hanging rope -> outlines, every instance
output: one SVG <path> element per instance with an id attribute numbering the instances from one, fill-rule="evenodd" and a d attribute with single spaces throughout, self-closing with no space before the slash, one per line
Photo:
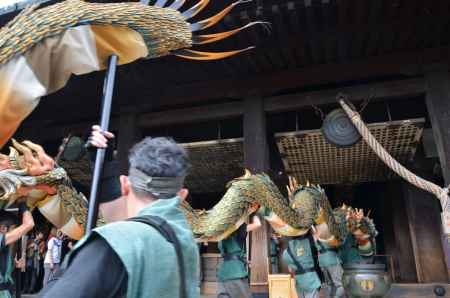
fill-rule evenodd
<path id="1" fill-rule="evenodd" d="M 449 187 L 443 188 L 416 175 L 407 169 L 394 159 L 382 146 L 371 133 L 361 118 L 359 113 L 350 108 L 348 104 L 345 101 L 345 97 L 342 95 L 338 95 L 339 103 L 363 138 L 368 145 L 383 162 L 391 169 L 400 176 L 417 187 L 433 194 L 440 200 L 443 210 L 446 211 L 447 203 L 449 199 Z"/>

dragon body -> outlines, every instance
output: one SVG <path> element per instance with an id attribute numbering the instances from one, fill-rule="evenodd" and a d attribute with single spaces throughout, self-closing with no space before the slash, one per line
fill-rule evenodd
<path id="1" fill-rule="evenodd" d="M 166 6 L 167 1 L 158 1 L 153 5 L 147 5 L 137 2 L 115 3 L 91 3 L 80 0 L 67 0 L 40 9 L 35 5 L 28 7 L 8 24 L 0 29 L 0 64 L 4 64 L 18 55 L 25 54 L 37 44 L 48 38 L 63 34 L 71 28 L 88 25 L 95 26 L 94 31 L 104 34 L 100 30 L 108 30 L 114 28 L 121 28 L 126 31 L 131 30 L 140 35 L 148 50 L 143 58 L 151 59 L 169 55 L 174 55 L 193 60 L 215 60 L 231 56 L 252 48 L 223 52 L 204 52 L 196 51 L 189 49 L 194 45 L 212 43 L 229 37 L 250 26 L 257 24 L 268 25 L 263 22 L 252 22 L 240 28 L 213 34 L 202 35 L 196 33 L 217 24 L 236 6 L 249 0 L 241 0 L 231 4 L 217 14 L 206 19 L 195 22 L 188 22 L 208 5 L 209 0 L 200 0 L 197 4 L 186 10 L 180 11 L 186 0 L 177 0 Z M 120 63 L 126 63 L 130 62 L 125 52 Z"/>
<path id="2" fill-rule="evenodd" d="M 310 185 L 302 186 L 295 183 L 290 185 L 289 198 L 284 197 L 278 188 L 268 176 L 264 174 L 253 175 L 247 171 L 245 175 L 235 179 L 228 183 L 226 193 L 218 203 L 210 210 L 195 210 L 186 202 L 182 202 L 181 208 L 192 228 L 195 238 L 199 241 L 219 241 L 226 238 L 243 224 L 255 207 L 264 210 L 264 217 L 276 232 L 284 236 L 296 236 L 305 234 L 314 226 L 319 232 L 321 238 L 326 239 L 334 245 L 339 245 L 349 234 L 358 230 L 362 233 L 372 237 L 376 236 L 376 231 L 372 221 L 367 216 L 356 220 L 350 215 L 354 211 L 351 207 L 343 206 L 333 210 L 324 191 L 320 186 Z M 54 163 L 49 166 L 45 171 L 41 171 L 32 164 L 46 164 L 41 160 L 52 160 L 43 151 L 41 147 L 30 142 L 19 143 L 14 141 L 10 156 L 0 156 L 4 168 L 0 172 L 0 208 L 5 208 L 25 197 L 30 208 L 38 208 L 46 218 L 65 233 L 74 239 L 78 239 L 83 235 L 87 212 L 87 202 L 84 196 L 73 187 L 65 170 Z M 24 196 L 23 188 L 28 189 Z"/>
<path id="3" fill-rule="evenodd" d="M 212 27 L 223 19 L 235 6 L 250 0 L 239 0 L 229 5 L 214 15 L 199 20 L 195 17 L 208 6 L 209 0 L 200 0 L 190 8 L 184 0 L 167 1 L 158 0 L 152 5 L 136 2 L 114 3 L 95 3 L 79 0 L 67 0 L 43 7 L 32 5 L 24 9 L 6 25 L 0 29 L 0 107 L 2 112 L 0 116 L 0 149 L 10 139 L 21 123 L 35 108 L 42 97 L 53 93 L 63 88 L 68 82 L 72 74 L 81 75 L 105 69 L 111 56 L 118 56 L 117 65 L 123 65 L 142 59 L 153 59 L 172 55 L 191 60 L 215 60 L 230 57 L 253 48 L 252 46 L 245 48 L 219 52 L 206 52 L 192 49 L 193 47 L 216 42 L 227 38 L 255 25 L 261 25 L 268 30 L 269 26 L 266 22 L 256 21 L 227 31 L 201 35 L 202 30 Z"/>
<path id="4" fill-rule="evenodd" d="M 377 233 L 372 221 L 367 216 L 355 221 L 350 215 L 355 211 L 351 207 L 343 206 L 333 210 L 323 189 L 318 186 L 311 185 L 303 186 L 294 186 L 289 199 L 285 198 L 268 176 L 264 174 L 251 175 L 248 171 L 245 176 L 236 179 L 230 182 L 227 191 L 221 200 L 211 210 L 196 210 L 190 207 L 187 201 L 183 203 L 182 208 L 192 228 L 195 237 L 200 241 L 219 241 L 226 238 L 248 219 L 253 205 L 259 205 L 266 210 L 264 217 L 276 232 L 284 236 L 296 236 L 305 234 L 314 226 L 319 230 L 320 236 L 336 246 L 343 242 L 349 233 L 353 233 L 358 230 L 363 234 L 374 237 Z"/>

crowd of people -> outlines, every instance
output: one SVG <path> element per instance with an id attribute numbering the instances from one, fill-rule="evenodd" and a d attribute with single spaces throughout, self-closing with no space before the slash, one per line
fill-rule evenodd
<path id="1" fill-rule="evenodd" d="M 0 222 L 0 262 L 1 268 L 8 268 L 4 272 L 0 272 L 0 284 L 4 284 L 0 289 L 0 298 L 9 297 L 6 291 L 13 293 L 17 291 L 16 284 L 14 284 L 14 274 L 21 274 L 21 293 L 28 294 L 38 293 L 49 281 L 58 276 L 60 263 L 73 247 L 74 241 L 66 236 L 60 231 L 53 227 L 47 233 L 33 229 L 27 234 L 22 235 L 21 244 L 26 246 L 19 252 L 14 242 L 11 246 L 6 244 L 6 235 L 15 231 L 17 227 L 16 223 L 17 221 L 13 214 L 2 212 Z M 24 255 L 19 257 L 23 250 Z M 13 272 L 16 268 L 16 273 Z"/>
<path id="2" fill-rule="evenodd" d="M 23 286 L 23 293 L 37 293 L 42 287 L 47 285 L 49 281 L 57 277 L 60 272 L 60 266 L 66 255 L 73 247 L 74 241 L 54 227 L 51 227 L 48 237 L 45 237 L 43 232 L 32 233 L 31 237 L 27 240 L 26 263 Z"/>

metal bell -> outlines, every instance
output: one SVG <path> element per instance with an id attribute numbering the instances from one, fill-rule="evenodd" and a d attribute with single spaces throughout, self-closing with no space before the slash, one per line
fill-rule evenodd
<path id="1" fill-rule="evenodd" d="M 340 108 L 334 110 L 328 114 L 325 118 L 321 129 L 326 141 L 338 147 L 348 147 L 352 146 L 360 141 L 361 137 L 359 133 L 351 121 L 343 110 Z"/>

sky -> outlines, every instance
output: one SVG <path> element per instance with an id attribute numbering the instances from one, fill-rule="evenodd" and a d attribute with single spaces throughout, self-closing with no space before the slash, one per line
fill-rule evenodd
<path id="1" fill-rule="evenodd" d="M 23 9 L 26 5 L 37 2 L 45 2 L 49 0 L 0 0 L 0 13 L 5 13 L 9 12 L 13 10 L 19 9 Z M 20 7 L 16 7 L 15 4 L 19 4 L 21 3 L 23 4 L 18 6 Z"/>
<path id="2" fill-rule="evenodd" d="M 25 0 L 0 0 L 0 8 L 11 5 L 12 4 L 18 3 L 23 1 Z"/>

